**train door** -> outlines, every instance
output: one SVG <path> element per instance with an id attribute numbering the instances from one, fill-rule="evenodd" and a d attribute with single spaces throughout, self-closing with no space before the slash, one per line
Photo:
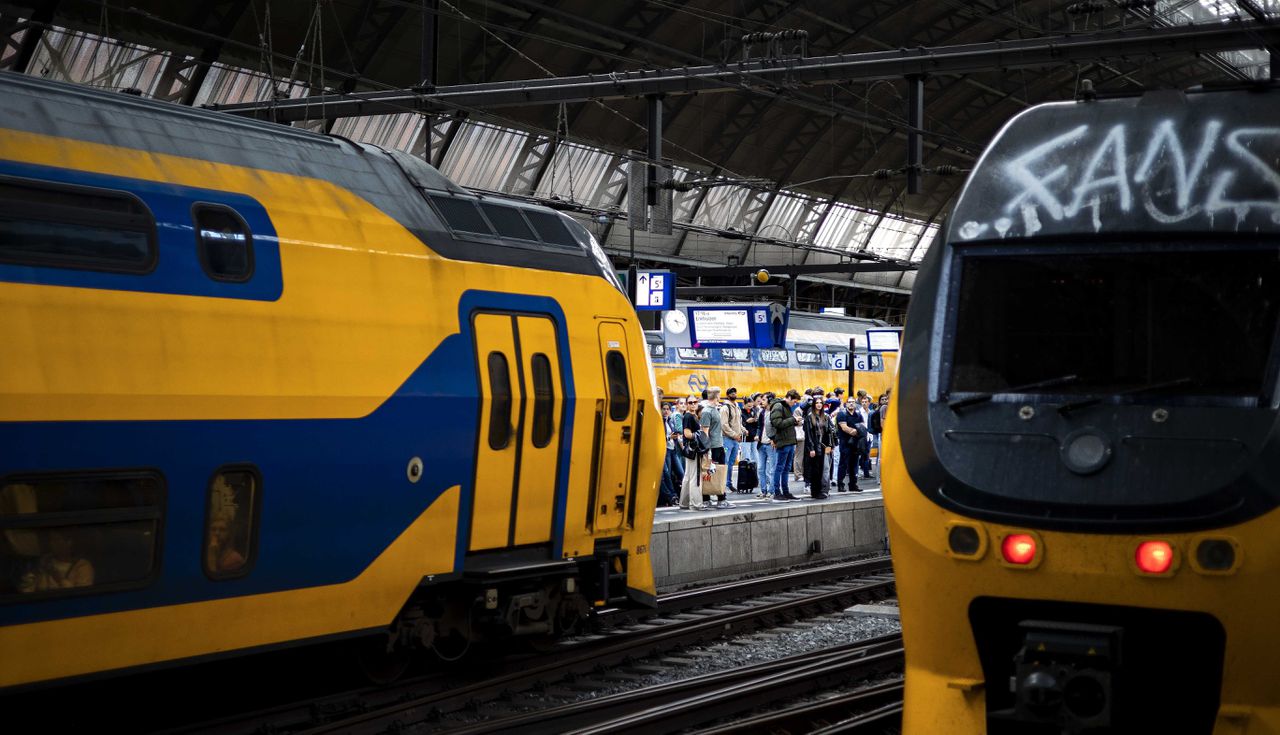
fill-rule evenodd
<path id="1" fill-rule="evenodd" d="M 588 515 L 593 531 L 621 530 L 630 512 L 629 485 L 636 414 L 636 405 L 630 380 L 630 363 L 623 325 L 615 322 L 603 322 L 599 328 L 599 342 L 606 399 L 596 401 L 595 442 L 598 448 L 593 458 L 595 479 L 592 497 L 594 501 Z"/>
<path id="2" fill-rule="evenodd" d="M 516 319 L 524 395 L 529 396 L 523 411 L 524 428 L 518 471 L 518 491 L 513 541 L 518 546 L 551 542 L 552 521 L 560 451 L 564 392 L 554 321 L 543 317 L 521 316 Z"/>
<path id="3" fill-rule="evenodd" d="M 478 312 L 473 320 L 480 389 L 480 418 L 475 483 L 471 519 L 469 550 L 474 552 L 550 542 L 564 395 L 554 323 L 545 317 Z"/>
<path id="4" fill-rule="evenodd" d="M 520 389 L 513 317 L 506 314 L 481 313 L 472 317 L 480 382 L 480 419 L 469 549 L 475 551 L 507 547 L 510 532 L 515 486 L 519 427 L 515 424 L 521 414 L 515 412 L 516 391 Z M 523 404 L 522 392 L 518 401 Z"/>

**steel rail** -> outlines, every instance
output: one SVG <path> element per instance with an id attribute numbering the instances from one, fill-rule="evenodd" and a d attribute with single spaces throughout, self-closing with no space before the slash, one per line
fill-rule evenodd
<path id="1" fill-rule="evenodd" d="M 900 728 L 903 711 L 903 702 L 895 702 L 881 707 L 875 710 L 823 728 L 811 731 L 809 735 L 855 735 L 861 733 L 873 733 L 880 735 L 887 729 Z"/>
<path id="2" fill-rule="evenodd" d="M 713 585 L 659 595 L 655 609 L 604 609 L 597 612 L 597 637 L 575 645 L 595 649 L 626 634 L 612 629 L 635 624 L 644 624 L 645 619 L 672 615 L 691 610 L 863 576 L 891 573 L 891 561 L 887 555 L 865 559 L 841 562 Z M 446 690 L 451 685 L 446 674 L 435 673 L 408 679 L 386 687 L 371 687 L 329 694 L 320 699 L 286 702 L 254 712 L 222 716 L 197 724 L 176 728 L 168 732 L 233 733 L 253 729 L 281 732 L 300 730 L 318 723 L 350 716 L 352 712 L 367 712 L 412 698 L 432 695 Z M 517 660 L 512 666 L 522 666 Z"/>
<path id="3" fill-rule="evenodd" d="M 756 596 L 878 573 L 892 573 L 891 557 L 884 555 L 865 559 L 827 564 L 758 577 L 739 580 L 659 595 L 656 609 L 659 615 Z M 650 615 L 652 611 L 642 610 L 627 610 L 610 613 Z"/>
<path id="4" fill-rule="evenodd" d="M 678 647 L 715 639 L 756 627 L 766 621 L 783 619 L 809 607 L 830 608 L 847 605 L 851 601 L 890 595 L 895 589 L 893 580 L 876 580 L 861 584 L 749 608 L 745 610 L 724 612 L 678 625 L 667 625 L 654 629 L 611 634 L 598 646 L 574 646 L 557 659 L 492 679 L 421 697 L 376 711 L 362 714 L 307 730 L 310 734 L 329 733 L 381 733 L 387 730 L 437 718 L 441 713 L 460 709 L 472 703 L 533 687 L 541 682 L 560 679 L 572 674 L 582 674 Z"/>
<path id="5" fill-rule="evenodd" d="M 864 715 L 869 710 L 886 704 L 901 703 L 904 689 L 904 681 L 900 678 L 889 682 L 859 689 L 846 694 L 836 695 L 820 701 L 800 704 L 725 724 L 695 731 L 690 735 L 731 735 L 742 732 L 806 732 Z"/>
<path id="6" fill-rule="evenodd" d="M 701 701 L 701 697 L 726 691 L 728 687 L 765 683 L 775 685 L 782 678 L 823 675 L 839 671 L 875 673 L 885 666 L 901 665 L 902 645 L 900 634 L 890 634 L 873 638 L 680 680 L 493 720 L 461 728 L 450 728 L 451 735 L 480 735 L 489 733 L 520 732 L 524 735 L 553 734 L 580 728 L 588 728 L 633 717 L 641 711 L 675 712 L 680 703 L 686 700 Z M 763 700 L 754 698 L 748 701 L 738 701 L 737 706 L 757 707 Z M 688 723 L 663 721 L 661 727 L 668 730 Z"/>
<path id="7" fill-rule="evenodd" d="M 902 668 L 904 657 L 900 639 L 895 642 L 875 646 L 873 651 L 861 652 L 857 655 L 847 652 L 815 658 L 780 672 L 770 671 L 738 682 L 730 681 L 725 685 L 697 691 L 693 695 L 666 701 L 641 711 L 602 721 L 568 732 L 574 735 L 623 735 L 630 733 L 670 732 L 727 717 L 768 702 L 804 696 L 822 688 L 840 684 L 857 678 Z"/>

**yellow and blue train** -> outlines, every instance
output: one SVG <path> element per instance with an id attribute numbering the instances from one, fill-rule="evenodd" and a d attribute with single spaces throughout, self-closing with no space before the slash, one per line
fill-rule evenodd
<path id="1" fill-rule="evenodd" d="M 923 263 L 906 322 L 901 364 L 885 436 L 883 479 L 906 651 L 905 733 L 1152 733 L 1262 735 L 1280 733 L 1280 689 L 1274 671 L 1280 656 L 1280 509 L 1280 85 L 1254 85 L 1038 105 L 1008 122 L 978 162 L 957 201 L 945 235 Z"/>
<path id="2" fill-rule="evenodd" d="M 0 689 L 343 636 L 375 636 L 377 651 L 432 647 L 452 655 L 473 638 L 555 634 L 603 604 L 652 601 L 654 582 L 646 553 L 665 443 L 642 331 L 602 249 L 582 226 L 551 209 L 471 194 L 407 154 L 327 136 L 12 74 L 0 78 L 0 448 Z"/>
<path id="3" fill-rule="evenodd" d="M 781 396 L 789 389 L 805 390 L 819 386 L 829 391 L 838 386 L 848 389 L 853 366 L 853 391 L 864 390 L 875 398 L 888 390 L 898 360 L 893 352 L 867 352 L 867 329 L 886 328 L 885 322 L 841 315 L 792 312 L 789 316 L 786 343 L 777 349 L 704 347 L 690 345 L 683 309 L 667 312 L 662 330 L 647 332 L 648 348 L 658 386 L 666 396 L 697 395 L 709 386 L 736 387 L 740 397 L 769 390 Z M 850 353 L 850 340 L 856 342 L 856 350 Z"/>

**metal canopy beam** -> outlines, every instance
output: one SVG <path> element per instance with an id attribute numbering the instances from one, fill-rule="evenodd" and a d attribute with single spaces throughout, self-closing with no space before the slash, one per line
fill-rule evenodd
<path id="1" fill-rule="evenodd" d="M 753 276 L 761 270 L 767 270 L 771 276 L 797 276 L 834 273 L 896 272 L 917 269 L 917 264 L 904 262 L 857 262 L 851 263 L 796 265 L 702 267 L 692 266 L 679 266 L 673 268 L 679 275 L 689 277 L 728 277 Z"/>
<path id="2" fill-rule="evenodd" d="M 1280 44 L 1280 27 L 1254 21 L 1100 32 L 1068 36 L 829 56 L 789 60 L 746 61 L 730 64 L 451 86 L 426 95 L 406 90 L 215 106 L 219 110 L 234 114 L 286 122 L 354 116 L 440 111 L 459 108 L 493 108 L 632 98 L 658 94 L 675 95 L 736 91 L 759 86 L 768 91 L 783 90 L 796 85 L 871 81 L 934 74 L 966 74 L 1005 69 L 1050 67 L 1105 57 L 1179 53 L 1203 53 Z"/>

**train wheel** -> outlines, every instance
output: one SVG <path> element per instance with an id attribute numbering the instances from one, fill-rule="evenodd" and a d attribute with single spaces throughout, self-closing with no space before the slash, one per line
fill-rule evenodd
<path id="1" fill-rule="evenodd" d="M 354 653 L 358 670 L 367 681 L 376 685 L 385 685 L 395 682 L 406 671 L 412 661 L 412 652 L 408 647 L 397 645 L 389 645 L 389 636 L 373 636 L 357 641 L 354 645 Z"/>

